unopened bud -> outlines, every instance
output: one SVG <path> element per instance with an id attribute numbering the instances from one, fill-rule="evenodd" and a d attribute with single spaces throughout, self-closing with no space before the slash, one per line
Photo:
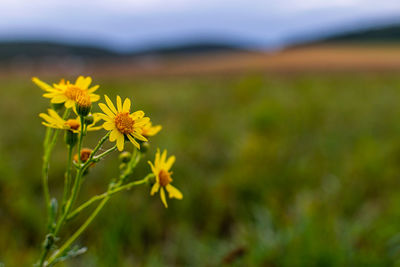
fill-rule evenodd
<path id="1" fill-rule="evenodd" d="M 70 119 L 66 121 L 65 124 L 70 128 L 68 129 L 74 130 L 78 130 L 80 128 L 80 124 L 78 120 L 74 119 Z"/>
<path id="2" fill-rule="evenodd" d="M 77 113 L 81 116 L 85 117 L 86 116 L 90 113 L 91 108 L 91 104 L 90 97 L 88 93 L 82 93 L 78 95 L 76 99 L 76 105 Z"/>
<path id="3" fill-rule="evenodd" d="M 84 120 L 84 122 L 86 125 L 90 125 L 93 124 L 94 120 L 94 119 L 93 115 L 90 114 L 86 116 Z"/>
<path id="4" fill-rule="evenodd" d="M 68 130 L 67 131 L 66 129 L 64 138 L 66 143 L 66 144 L 72 147 L 77 143 L 78 139 L 78 134 L 73 132 L 74 131 Z"/>
<path id="5" fill-rule="evenodd" d="M 122 161 L 120 162 L 127 163 L 131 160 L 132 154 L 130 152 L 126 151 L 122 152 L 119 156 L 119 159 Z"/>
<path id="6" fill-rule="evenodd" d="M 82 163 L 85 163 L 89 158 L 92 152 L 92 149 L 88 148 L 83 148 L 80 153 L 80 159 Z M 74 157 L 74 161 L 77 162 L 79 161 L 78 156 L 78 154 L 75 154 Z"/>
<path id="7" fill-rule="evenodd" d="M 142 142 L 140 145 L 140 150 L 142 153 L 146 153 L 148 150 L 150 146 L 149 142 Z"/>
<path id="8" fill-rule="evenodd" d="M 126 163 L 121 163 L 119 166 L 119 168 L 121 171 L 126 169 L 127 165 Z"/>

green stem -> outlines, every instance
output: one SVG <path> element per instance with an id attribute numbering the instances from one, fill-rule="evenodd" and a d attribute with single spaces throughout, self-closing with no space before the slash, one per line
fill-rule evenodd
<path id="1" fill-rule="evenodd" d="M 44 147 L 44 151 L 42 169 L 42 177 L 43 189 L 46 203 L 46 207 L 49 218 L 48 219 L 47 227 L 49 231 L 52 231 L 52 223 L 50 220 L 50 214 L 51 204 L 49 188 L 48 182 L 49 162 L 52 151 L 57 140 L 58 134 L 60 130 L 55 130 L 47 127 L 43 145 Z M 38 266 L 43 266 L 44 261 L 48 253 L 51 248 L 51 245 L 46 245 L 47 241 L 47 235 L 42 248 L 41 256 L 39 262 Z M 63 119 L 66 119 L 69 115 L 71 109 L 66 109 L 63 115 Z"/>
<path id="2" fill-rule="evenodd" d="M 68 199 L 68 195 L 70 191 L 71 183 L 72 162 L 73 146 L 69 145 L 68 145 L 68 153 L 67 170 L 65 176 L 65 181 L 63 198 L 62 205 L 62 212 L 64 211 L 65 207 L 65 205 Z"/>
<path id="3" fill-rule="evenodd" d="M 56 130 L 49 128 L 47 128 L 44 143 L 44 152 L 42 168 L 42 178 L 44 197 L 45 195 L 46 206 L 48 214 L 50 214 L 51 204 L 51 202 L 48 182 L 49 162 L 52 151 L 57 140 L 58 134 L 60 130 Z M 71 109 L 66 109 L 64 112 L 63 117 L 64 119 L 68 117 L 70 110 Z M 50 219 L 47 226 L 49 230 L 50 226 L 51 227 L 50 223 Z"/>
<path id="4" fill-rule="evenodd" d="M 49 159 L 50 153 L 48 148 L 51 136 L 54 131 L 52 128 L 47 128 L 43 145 L 44 151 L 42 169 L 42 179 L 43 189 L 46 205 L 46 207 L 47 211 L 50 204 L 50 196 L 48 184 L 48 177 L 49 163 Z"/>
<path id="5" fill-rule="evenodd" d="M 92 152 L 88 160 L 83 165 L 79 163 L 79 168 L 75 178 L 74 184 L 73 186 L 71 195 L 68 201 L 67 201 L 65 209 L 61 216 L 61 217 L 56 226 L 54 234 L 56 237 L 61 227 L 65 221 L 75 201 L 80 190 L 82 176 L 85 171 L 90 165 L 93 161 L 95 153 L 100 149 L 103 143 L 107 140 L 109 133 L 108 133 L 101 139 Z M 78 151 L 80 151 L 83 136 L 81 131 L 78 142 Z M 80 158 L 79 156 L 79 160 L 80 162 Z"/>
<path id="6" fill-rule="evenodd" d="M 47 266 L 51 264 L 70 247 L 70 246 L 83 232 L 90 224 L 101 210 L 108 201 L 110 197 L 105 197 L 102 201 L 91 215 L 77 231 L 65 242 L 63 246 L 54 253 L 49 259 L 47 263 Z"/>
<path id="7" fill-rule="evenodd" d="M 113 152 L 117 149 L 117 145 L 113 146 L 113 147 L 98 155 L 92 158 L 93 161 L 98 161 L 102 159 L 104 157 Z"/>
<path id="8" fill-rule="evenodd" d="M 80 116 L 80 123 L 81 121 L 80 125 L 81 129 L 78 142 L 78 163 L 81 164 L 82 162 L 80 155 L 81 153 L 83 137 L 85 135 L 84 128 L 85 128 L 84 117 L 82 116 Z"/>
<path id="9" fill-rule="evenodd" d="M 47 265 L 51 264 L 70 247 L 70 246 L 84 231 L 90 224 L 101 210 L 108 201 L 112 195 L 123 190 L 128 190 L 132 187 L 146 183 L 154 174 L 149 174 L 141 180 L 132 182 L 125 185 L 117 188 L 111 189 L 107 192 L 100 195 L 94 197 L 76 210 L 81 209 L 76 214 L 94 202 L 103 199 L 94 211 L 80 228 L 66 241 L 62 247 L 53 254 L 49 259 Z"/>
<path id="10" fill-rule="evenodd" d="M 94 196 L 89 200 L 84 203 L 72 212 L 70 214 L 67 218 L 68 221 L 77 215 L 86 208 L 97 201 L 98 201 L 108 196 L 110 196 L 123 190 L 127 190 L 131 189 L 131 187 L 143 184 L 149 182 L 147 181 L 155 175 L 151 173 L 152 174 L 149 174 L 144 178 L 140 180 L 136 181 L 134 181 L 123 186 L 118 187 L 111 190 L 102 194 Z"/>

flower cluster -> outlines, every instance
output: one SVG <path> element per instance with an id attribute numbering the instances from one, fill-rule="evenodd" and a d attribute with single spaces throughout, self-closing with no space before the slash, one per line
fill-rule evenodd
<path id="1" fill-rule="evenodd" d="M 142 146 L 149 142 L 149 138 L 155 135 L 163 128 L 159 125 L 154 126 L 142 110 L 133 110 L 131 99 L 125 98 L 123 102 L 120 96 L 116 96 L 115 105 L 108 96 L 104 95 L 105 102 L 97 104 L 100 112 L 94 112 L 94 103 L 100 101 L 100 96 L 95 93 L 100 85 L 91 86 L 93 78 L 79 76 L 74 83 L 63 79 L 58 83 L 50 85 L 35 77 L 31 80 L 44 91 L 43 97 L 50 99 L 51 106 L 46 113 L 39 113 L 43 125 L 47 127 L 46 135 L 44 143 L 44 152 L 42 174 L 44 193 L 49 215 L 49 232 L 45 240 L 38 266 L 48 266 L 67 258 L 64 256 L 77 254 L 70 248 L 71 244 L 89 224 L 113 194 L 140 184 L 152 184 L 150 192 L 151 196 L 160 191 L 160 197 L 165 207 L 167 207 L 166 192 L 170 198 L 182 199 L 183 195 L 178 189 L 171 185 L 172 179 L 170 170 L 175 161 L 175 156 L 170 156 L 167 160 L 167 150 L 162 153 L 157 149 L 154 163 L 149 161 L 151 171 L 145 178 L 126 183 L 145 151 Z M 120 156 L 121 162 L 119 179 L 111 181 L 106 192 L 101 195 L 95 196 L 73 210 L 82 181 L 82 177 L 88 173 L 89 168 L 116 150 L 122 152 Z M 65 140 L 68 150 L 67 170 L 66 169 L 62 204 L 59 209 L 55 198 L 51 199 L 48 184 L 48 171 L 49 159 L 56 141 L 59 131 L 64 131 Z M 48 254 L 54 247 L 59 232 L 64 223 L 74 218 L 87 207 L 100 200 L 99 206 L 76 233 L 48 258 Z M 82 148 L 83 140 L 89 132 L 103 130 L 107 132 L 94 148 Z M 98 153 L 107 140 L 115 142 L 114 146 L 102 153 Z M 125 151 L 127 142 L 133 145 L 132 152 Z M 77 152 L 73 158 L 75 148 Z"/>

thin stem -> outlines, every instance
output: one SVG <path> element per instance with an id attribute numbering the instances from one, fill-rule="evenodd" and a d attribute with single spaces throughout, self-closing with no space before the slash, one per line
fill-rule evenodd
<path id="1" fill-rule="evenodd" d="M 83 174 L 93 161 L 94 155 L 101 147 L 103 143 L 107 140 L 109 133 L 108 133 L 101 139 L 92 152 L 88 160 L 83 165 L 79 163 L 79 168 L 75 178 L 74 184 L 73 186 L 71 195 L 67 203 L 64 211 L 61 216 L 61 217 L 56 226 L 54 233 L 54 235 L 57 235 L 62 225 L 65 221 L 77 197 L 79 190 L 80 192 L 81 181 Z M 78 142 L 78 151 L 80 151 L 83 136 L 81 131 Z M 80 161 L 80 156 L 79 159 Z"/>
<path id="2" fill-rule="evenodd" d="M 108 138 L 110 134 L 110 132 L 108 132 L 105 136 L 101 137 L 103 138 L 101 139 L 93 150 L 88 160 L 89 161 L 91 161 L 92 160 L 94 156 L 104 143 Z"/>
<path id="3" fill-rule="evenodd" d="M 64 245 L 51 256 L 48 261 L 47 264 L 48 265 L 52 264 L 56 259 L 66 251 L 69 247 L 83 232 L 90 224 L 101 210 L 107 202 L 109 199 L 109 197 L 105 197 L 102 201 L 91 215 L 79 229 L 64 243 Z"/>
<path id="4" fill-rule="evenodd" d="M 48 182 L 49 162 L 52 151 L 57 140 L 58 134 L 60 130 L 56 130 L 49 128 L 47 128 L 46 132 L 43 147 L 44 145 L 44 151 L 42 169 L 42 178 L 43 188 L 46 204 L 47 212 L 49 217 L 48 220 L 47 227 L 49 231 L 52 231 L 52 224 L 50 220 L 50 214 L 51 204 L 49 188 Z M 51 245 L 46 245 L 47 239 L 47 235 L 43 245 L 42 250 L 41 256 L 39 262 L 39 266 L 43 266 L 44 261 L 48 253 L 51 248 Z M 63 115 L 63 119 L 66 119 L 69 115 L 71 109 L 66 109 Z"/>
<path id="5" fill-rule="evenodd" d="M 67 170 L 65 176 L 65 181 L 63 198 L 62 205 L 62 212 L 64 211 L 65 205 L 68 199 L 68 195 L 70 191 L 71 183 L 72 162 L 73 147 L 74 146 L 68 145 L 68 153 Z"/>
<path id="6" fill-rule="evenodd" d="M 109 154 L 113 152 L 117 149 L 117 145 L 113 146 L 113 147 L 98 155 L 94 157 L 93 156 L 93 160 L 97 161 L 101 159 Z"/>
<path id="7" fill-rule="evenodd" d="M 140 180 L 136 181 L 134 181 L 123 186 L 118 187 L 111 190 L 102 194 L 94 196 L 90 199 L 84 203 L 72 212 L 70 214 L 67 218 L 68 221 L 77 215 L 86 208 L 97 201 L 98 201 L 108 196 L 110 196 L 123 190 L 127 190 L 131 189 L 131 187 L 143 184 L 149 182 L 147 181 L 155 175 L 151 173 L 152 174 L 149 174 L 144 178 Z"/>
<path id="8" fill-rule="evenodd" d="M 45 198 L 46 206 L 47 210 L 50 204 L 50 196 L 48 184 L 49 157 L 50 153 L 49 148 L 48 148 L 51 136 L 53 134 L 54 130 L 51 128 L 47 128 L 43 145 L 44 151 L 42 169 L 42 176 L 43 190 Z"/>
<path id="9" fill-rule="evenodd" d="M 107 192 L 97 196 L 88 201 L 89 205 L 94 202 L 98 200 L 102 199 L 101 203 L 97 207 L 94 211 L 80 228 L 66 241 L 62 247 L 53 254 L 49 259 L 47 265 L 51 264 L 70 247 L 70 246 L 83 232 L 87 228 L 111 197 L 111 195 L 123 190 L 128 190 L 132 187 L 138 185 L 146 183 L 154 174 L 149 174 L 141 180 L 132 182 L 114 189 L 111 189 Z M 81 209 L 84 209 L 87 205 Z"/>
<path id="10" fill-rule="evenodd" d="M 84 121 L 84 117 L 82 116 L 80 116 L 80 123 L 81 129 L 78 142 L 78 163 L 81 164 L 82 162 L 80 155 L 82 147 L 82 144 L 84 133 L 85 135 L 84 131 L 85 125 Z"/>
<path id="11" fill-rule="evenodd" d="M 48 182 L 49 162 L 51 154 L 58 137 L 59 130 L 55 130 L 50 128 L 47 128 L 44 143 L 44 151 L 42 169 L 42 178 L 44 197 L 45 195 L 46 206 L 48 214 L 50 214 L 51 204 L 51 202 Z M 70 109 L 66 109 L 64 112 L 63 116 L 64 120 L 69 115 Z M 49 219 L 47 227 L 50 228 L 50 221 Z"/>

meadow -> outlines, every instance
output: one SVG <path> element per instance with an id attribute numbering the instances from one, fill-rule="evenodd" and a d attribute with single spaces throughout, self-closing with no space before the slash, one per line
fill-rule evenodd
<path id="1" fill-rule="evenodd" d="M 178 157 L 174 167 L 174 183 L 184 194 L 183 201 L 170 200 L 168 210 L 163 207 L 158 197 L 151 197 L 147 186 L 138 187 L 114 197 L 80 239 L 79 244 L 89 246 L 87 253 L 69 262 L 64 266 L 383 266 L 400 265 L 400 77 L 398 72 L 371 72 L 325 73 L 300 72 L 288 74 L 258 73 L 220 75 L 173 76 L 138 78 L 110 78 L 93 75 L 94 83 L 100 84 L 99 94 L 119 95 L 132 98 L 134 108 L 143 109 L 155 123 L 163 124 L 163 129 L 153 140 L 146 159 L 151 160 L 158 145 Z M 7 266 L 28 266 L 37 259 L 44 232 L 45 216 L 40 174 L 43 135 L 45 131 L 38 114 L 46 108 L 48 101 L 41 97 L 42 91 L 32 84 L 29 77 L 4 77 L 0 78 L 0 235 L 0 261 Z M 118 174 L 118 163 L 116 155 L 90 171 L 81 196 L 103 193 L 107 182 Z M 60 197 L 65 163 L 65 147 L 61 145 L 56 148 L 50 171 L 52 193 Z M 144 160 L 137 171 L 140 178 L 149 171 Z M 48 81 L 58 81 L 60 77 L 40 77 Z"/>

